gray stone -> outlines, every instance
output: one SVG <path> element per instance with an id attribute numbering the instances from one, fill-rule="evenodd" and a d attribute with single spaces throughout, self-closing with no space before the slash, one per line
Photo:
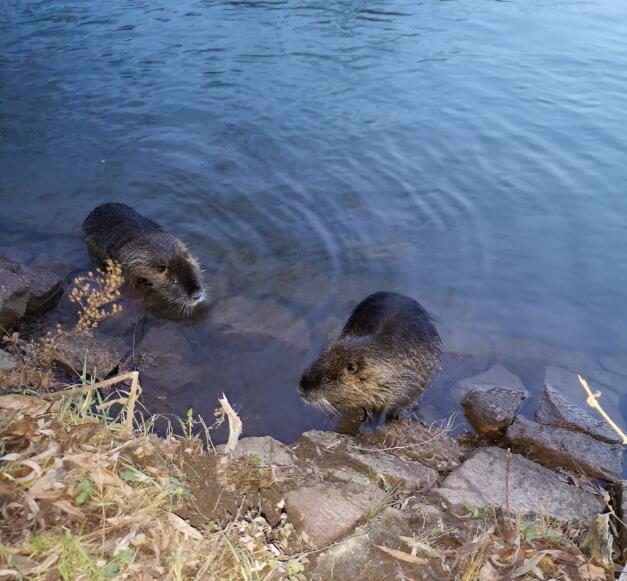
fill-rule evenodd
<path id="1" fill-rule="evenodd" d="M 606 568 L 613 567 L 612 548 L 613 550 L 613 537 L 610 528 L 609 513 L 604 514 L 595 516 L 591 521 L 590 526 L 580 546 L 581 551 L 592 560 Z"/>
<path id="2" fill-rule="evenodd" d="M 17 360 L 9 353 L 1 349 L 0 350 L 0 370 L 9 371 L 14 370 L 17 366 Z"/>
<path id="3" fill-rule="evenodd" d="M 379 479 L 394 483 L 404 482 L 403 489 L 407 491 L 411 491 L 431 486 L 437 481 L 437 472 L 433 469 L 426 466 L 416 461 L 411 462 L 397 458 L 388 453 L 377 451 L 361 451 L 354 449 L 349 449 L 347 453 L 353 464 L 360 467 L 362 471 L 375 475 Z"/>
<path id="4" fill-rule="evenodd" d="M 260 466 L 268 466 L 272 465 L 287 466 L 294 464 L 295 460 L 288 446 L 273 438 L 268 436 L 262 437 L 246 437 L 239 440 L 235 449 L 232 454 L 233 458 L 250 457 L 257 460 Z M 223 453 L 225 445 L 218 445 L 217 449 L 219 453 Z"/>
<path id="5" fill-rule="evenodd" d="M 473 389 L 465 396 L 461 403 L 466 417 L 471 426 L 482 436 L 491 439 L 499 439 L 504 435 L 506 428 L 512 424 L 525 397 L 525 392 L 504 388 L 496 387 L 485 391 Z"/>
<path id="6" fill-rule="evenodd" d="M 41 313 L 54 307 L 60 298 L 62 293 L 63 278 L 56 274 L 46 269 L 21 265 L 21 270 L 30 279 L 30 287 L 29 296 L 26 308 L 26 314 L 32 314 Z"/>
<path id="7" fill-rule="evenodd" d="M 345 536 L 363 519 L 374 512 L 381 503 L 386 498 L 386 494 L 376 486 L 372 485 L 365 487 L 355 487 L 343 486 L 338 488 L 330 487 L 304 487 L 288 492 L 285 498 L 285 508 L 289 519 L 305 543 L 314 549 L 319 549 Z"/>
<path id="8" fill-rule="evenodd" d="M 422 563 L 418 566 L 414 563 L 407 563 L 381 550 L 381 546 L 411 554 L 411 549 L 399 537 L 413 537 L 417 527 L 407 514 L 396 509 L 388 508 L 382 512 L 371 522 L 360 526 L 354 534 L 324 550 L 318 555 L 311 555 L 315 560 L 307 572 L 307 578 L 313 581 L 352 581 L 365 578 L 364 575 L 367 570 L 367 578 L 375 580 L 402 579 L 430 580 L 438 577 L 430 567 L 430 563 Z"/>
<path id="9" fill-rule="evenodd" d="M 18 322 L 25 314 L 28 301 L 30 286 L 30 282 L 24 275 L 19 273 L 18 265 L 7 259 L 0 257 L 0 333 L 6 332 Z"/>
<path id="10" fill-rule="evenodd" d="M 605 506 L 601 498 L 579 488 L 563 482 L 556 473 L 518 454 L 512 454 L 509 469 L 509 507 L 511 512 L 523 514 L 543 514 L 561 520 L 582 520 L 603 512 Z M 504 508 L 504 489 L 506 458 L 506 452 L 500 448 L 490 447 L 477 450 L 464 464 L 446 478 L 441 488 L 434 490 L 434 494 L 449 505 L 463 511 L 465 506 Z"/>
<path id="11" fill-rule="evenodd" d="M 474 390 L 486 391 L 496 387 L 506 388 L 523 392 L 527 397 L 529 393 L 518 376 L 512 373 L 506 368 L 499 364 L 495 364 L 486 371 L 480 374 L 460 380 L 457 385 L 454 391 L 457 401 L 461 400 L 469 391 Z"/>
<path id="12" fill-rule="evenodd" d="M 514 449 L 523 453 L 528 457 L 546 466 L 567 468 L 576 472 L 582 472 L 591 477 L 615 482 L 619 480 L 622 469 L 623 455 L 623 449 L 622 445 L 611 444 L 597 440 L 586 434 L 566 430 L 556 427 L 539 424 L 521 417 L 507 429 L 507 438 Z"/>
<path id="13" fill-rule="evenodd" d="M 547 383 L 535 414 L 535 419 L 538 423 L 560 427 L 569 430 L 585 433 L 597 439 L 612 443 L 621 443 L 622 441 L 614 431 L 603 420 L 595 418 L 561 394 L 557 389 Z"/>
<path id="14" fill-rule="evenodd" d="M 624 379 L 620 376 L 608 372 L 600 373 L 599 370 L 604 371 L 597 366 L 597 370 L 582 371 L 583 375 L 588 381 L 593 391 L 600 391 L 602 395 L 599 402 L 606 410 L 611 411 L 612 418 L 623 430 L 627 430 L 627 426 L 621 413 L 616 413 L 621 409 L 620 402 L 620 395 L 612 386 L 620 386 L 624 384 Z M 577 374 L 569 369 L 563 367 L 547 366 L 545 372 L 544 385 L 550 385 L 562 395 L 586 411 L 589 407 L 586 402 L 587 395 L 580 383 Z M 579 371 L 579 367 L 573 368 Z"/>
<path id="15" fill-rule="evenodd" d="M 41 268 L 30 267 L 0 256 L 0 324 L 7 329 L 12 326 L 23 316 L 42 312 L 56 305 L 61 294 L 62 286 L 62 278 L 51 272 Z"/>

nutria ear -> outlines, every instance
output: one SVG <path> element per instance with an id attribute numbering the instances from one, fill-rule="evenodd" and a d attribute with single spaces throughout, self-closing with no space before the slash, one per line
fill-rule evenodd
<path id="1" fill-rule="evenodd" d="M 162 274 L 166 274 L 167 270 L 167 263 L 163 262 L 159 262 L 155 266 L 158 272 Z"/>

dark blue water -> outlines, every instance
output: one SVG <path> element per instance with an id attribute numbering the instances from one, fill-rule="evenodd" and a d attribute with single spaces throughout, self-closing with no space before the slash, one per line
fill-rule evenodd
<path id="1" fill-rule="evenodd" d="M 82 219 L 98 202 L 125 200 L 187 241 L 205 265 L 215 301 L 209 319 L 193 326 L 149 321 L 143 348 L 156 354 L 159 369 L 144 373 L 147 398 L 182 416 L 190 406 L 208 415 L 222 390 L 238 405 L 248 433 L 271 433 L 288 440 L 307 427 L 328 425 L 323 416 L 302 406 L 294 389 L 302 369 L 327 339 L 337 333 L 353 305 L 374 289 L 396 290 L 417 297 L 437 315 L 449 351 L 464 355 L 453 373 L 467 375 L 499 362 L 518 375 L 534 394 L 541 388 L 546 364 L 584 372 L 604 387 L 612 414 L 621 417 L 627 391 L 627 189 L 627 4 L 624 0 L 586 1 L 395 0 L 175 1 L 3 1 L 0 5 L 0 240 L 7 252 L 47 256 L 74 269 L 90 266 L 79 232 Z M 444 388 L 424 401 L 426 418 L 453 411 L 457 404 Z"/>

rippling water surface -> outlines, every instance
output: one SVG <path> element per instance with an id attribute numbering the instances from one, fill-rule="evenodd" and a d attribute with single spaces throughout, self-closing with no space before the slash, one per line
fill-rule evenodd
<path id="1" fill-rule="evenodd" d="M 5 0 L 0 6 L 0 241 L 10 255 L 40 262 L 42 253 L 74 270 L 90 267 L 79 226 L 90 209 L 104 201 L 125 201 L 185 239 L 204 264 L 215 302 L 206 321 L 186 325 L 149 320 L 140 349 L 154 353 L 157 365 L 144 371 L 147 401 L 150 408 L 184 415 L 189 407 L 209 416 L 222 390 L 238 406 L 248 434 L 269 433 L 288 441 L 305 429 L 334 423 L 301 403 L 294 389 L 302 369 L 329 338 L 337 334 L 353 305 L 371 291 L 388 288 L 417 297 L 436 315 L 448 350 L 442 375 L 423 403 L 422 415 L 429 420 L 457 409 L 454 381 L 498 364 L 517 375 L 534 395 L 541 389 L 547 364 L 583 371 L 603 387 L 615 416 L 627 411 L 627 259 L 627 4 L 623 1 L 360 0 L 200 1 Z M 125 318 L 110 327 L 127 338 L 138 306 L 128 299 Z"/>

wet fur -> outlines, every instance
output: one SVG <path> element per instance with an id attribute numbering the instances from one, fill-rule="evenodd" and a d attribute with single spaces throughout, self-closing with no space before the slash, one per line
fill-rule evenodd
<path id="1" fill-rule="evenodd" d="M 323 409 L 345 413 L 360 409 L 365 410 L 368 415 L 383 413 L 383 417 L 415 402 L 429 385 L 434 374 L 439 368 L 441 341 L 429 314 L 416 300 L 394 293 L 380 292 L 369 296 L 356 307 L 337 340 L 328 345 L 304 373 L 298 390 L 306 401 Z M 352 365 L 354 372 L 348 371 Z"/>
<path id="2" fill-rule="evenodd" d="M 98 206 L 86 218 L 83 225 L 89 252 L 95 262 L 102 263 L 107 259 L 112 259 L 120 263 L 125 275 L 133 286 L 146 285 L 166 304 L 182 314 L 188 314 L 198 303 L 191 299 L 193 294 L 199 292 L 204 293 L 199 264 L 185 245 L 173 235 L 168 233 L 157 223 L 142 216 L 125 204 L 109 203 Z"/>

